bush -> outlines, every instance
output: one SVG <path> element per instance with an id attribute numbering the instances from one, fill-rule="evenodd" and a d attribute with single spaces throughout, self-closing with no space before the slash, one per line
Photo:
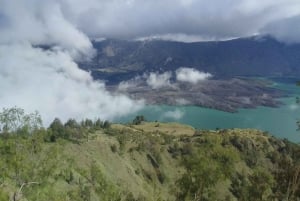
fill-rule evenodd
<path id="1" fill-rule="evenodd" d="M 112 146 L 111 144 L 111 151 L 114 153 L 118 152 L 117 151 L 117 147 L 114 143 Z"/>
<path id="2" fill-rule="evenodd" d="M 132 122 L 133 125 L 140 125 L 144 120 L 145 122 L 145 119 L 143 115 L 139 115 L 141 116 L 136 116 L 134 120 Z"/>
<path id="3" fill-rule="evenodd" d="M 57 138 L 61 137 L 62 138 L 67 138 L 69 137 L 65 135 L 65 130 L 64 126 L 59 118 L 55 118 L 51 124 L 50 124 L 49 128 L 51 131 L 51 135 L 50 140 L 51 142 L 55 142 Z"/>
<path id="4" fill-rule="evenodd" d="M 103 124 L 102 128 L 105 129 L 107 129 L 111 127 L 111 125 L 109 121 L 105 121 Z"/>

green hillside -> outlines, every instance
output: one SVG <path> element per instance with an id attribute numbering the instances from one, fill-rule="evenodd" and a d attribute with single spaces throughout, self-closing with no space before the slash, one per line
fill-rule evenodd
<path id="1" fill-rule="evenodd" d="M 38 128 L 26 131 L 18 129 L 15 131 L 3 130 L 0 139 L 0 200 L 27 201 L 73 201 L 122 200 L 130 201 L 137 200 L 144 201 L 175 200 L 299 200 L 300 167 L 299 162 L 300 146 L 284 140 L 277 139 L 267 134 L 257 130 L 243 130 L 239 129 L 211 131 L 203 130 L 196 130 L 188 126 L 173 123 L 143 122 L 138 121 L 133 124 L 124 125 L 93 121 L 88 120 L 78 123 L 74 120 L 70 120 L 63 125 L 59 120 L 55 120 L 48 129 Z"/>

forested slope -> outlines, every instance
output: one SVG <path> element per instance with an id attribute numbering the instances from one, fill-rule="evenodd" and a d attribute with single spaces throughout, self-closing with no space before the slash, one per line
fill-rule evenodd
<path id="1" fill-rule="evenodd" d="M 300 195 L 299 181 L 300 166 L 299 162 L 300 146 L 285 140 L 276 139 L 268 134 L 257 130 L 236 129 L 211 131 L 203 130 L 196 130 L 191 127 L 174 123 L 144 122 L 142 118 L 137 118 L 133 123 L 124 125 L 98 121 L 85 120 L 79 123 L 72 119 L 64 124 L 57 119 L 46 129 L 39 127 L 29 130 L 24 127 L 14 131 L 2 130 L 0 141 L 0 200 L 60 201 L 65 200 L 79 201 L 100 200 L 217 200 L 298 200 Z"/>

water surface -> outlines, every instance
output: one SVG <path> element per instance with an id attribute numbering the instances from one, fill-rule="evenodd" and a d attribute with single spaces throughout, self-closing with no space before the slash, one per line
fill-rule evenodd
<path id="1" fill-rule="evenodd" d="M 133 119 L 137 115 L 144 115 L 146 119 L 150 121 L 177 122 L 188 124 L 196 128 L 203 129 L 230 128 L 254 128 L 269 132 L 273 135 L 280 138 L 286 138 L 295 142 L 300 142 L 300 131 L 297 131 L 297 127 L 296 123 L 299 118 L 300 120 L 300 105 L 296 105 L 296 96 L 300 94 L 300 87 L 290 84 L 275 83 L 274 87 L 291 92 L 293 96 L 286 98 L 279 99 L 285 104 L 279 108 L 259 107 L 252 109 L 241 109 L 236 113 L 229 113 L 211 109 L 194 106 L 176 106 L 158 105 L 147 106 L 137 114 L 133 114 L 122 119 L 119 120 L 122 122 L 128 122 Z"/>

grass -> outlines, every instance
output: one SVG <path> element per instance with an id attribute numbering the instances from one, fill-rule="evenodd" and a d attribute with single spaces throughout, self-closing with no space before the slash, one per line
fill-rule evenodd
<path id="1" fill-rule="evenodd" d="M 137 130 L 146 132 L 151 133 L 162 133 L 178 137 L 179 136 L 190 136 L 194 135 L 195 131 L 195 129 L 194 128 L 190 126 L 177 123 L 170 123 L 152 122 L 142 122 L 141 124 L 137 125 L 132 125 L 131 128 L 133 128 Z"/>
<path id="2" fill-rule="evenodd" d="M 49 154 L 56 150 L 55 158 L 47 161 L 46 166 L 55 164 L 54 172 L 49 175 L 47 179 L 43 181 L 47 192 L 54 192 L 53 196 L 61 195 L 64 197 L 59 200 L 68 200 L 65 193 L 70 191 L 79 192 L 80 186 L 88 187 L 92 189 L 91 200 L 100 200 L 99 196 L 94 189 L 95 188 L 91 182 L 91 167 L 94 163 L 101 173 L 100 177 L 104 180 L 100 185 L 106 185 L 106 189 L 112 189 L 112 192 L 120 192 L 124 201 L 127 195 L 131 194 L 136 198 L 144 198 L 148 201 L 165 200 L 176 200 L 176 195 L 179 190 L 176 182 L 186 171 L 182 162 L 184 158 L 188 158 L 196 150 L 201 151 L 208 147 L 214 150 L 232 150 L 233 154 L 238 155 L 239 160 L 234 163 L 234 171 L 245 174 L 246 176 L 251 174 L 253 167 L 249 166 L 247 160 L 252 162 L 253 158 L 257 159 L 257 165 L 271 170 L 274 166 L 267 157 L 267 154 L 275 152 L 280 155 L 276 146 L 286 145 L 280 140 L 273 138 L 258 130 L 246 129 L 232 129 L 213 131 L 205 130 L 198 132 L 190 126 L 174 123 L 143 122 L 141 125 L 131 125 L 113 124 L 110 130 L 100 130 L 90 134 L 89 140 L 83 139 L 76 143 L 65 140 L 59 140 L 54 143 L 48 143 L 42 142 L 41 149 L 34 157 L 41 159 L 46 158 Z M 221 200 L 226 197 L 234 198 L 229 189 L 231 183 L 230 178 L 216 184 L 217 199 Z M 33 200 L 46 201 L 47 196 L 41 186 L 29 187 L 25 190 L 33 195 L 26 200 Z M 13 177 L 11 179 L 7 178 L 1 188 L 11 196 L 18 189 L 18 185 L 14 184 Z M 38 199 L 33 196 L 39 193 L 45 197 Z M 72 179 L 69 178 L 72 171 Z M 30 155 L 24 157 L 33 157 Z"/>

